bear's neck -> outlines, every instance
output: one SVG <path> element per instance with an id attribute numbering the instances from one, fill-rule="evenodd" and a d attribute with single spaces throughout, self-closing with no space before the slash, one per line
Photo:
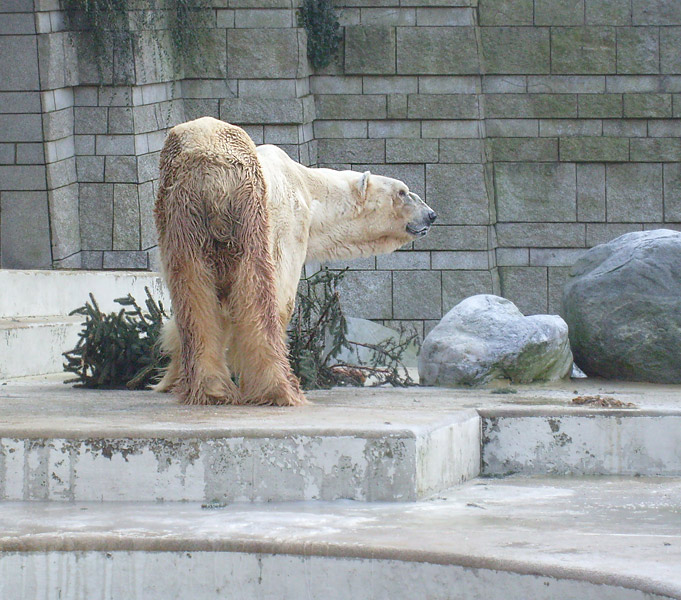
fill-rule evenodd
<path id="1" fill-rule="evenodd" d="M 309 194 L 310 222 L 306 261 L 313 260 L 323 262 L 333 260 L 346 260 L 381 252 L 374 243 L 368 242 L 365 238 L 367 231 L 359 227 L 361 223 L 356 220 L 358 209 L 358 185 L 363 173 L 346 170 L 340 171 L 323 168 L 312 168 L 304 167 L 304 176 Z"/>
<path id="2" fill-rule="evenodd" d="M 313 212 L 324 211 L 324 219 L 326 220 L 335 214 L 338 218 L 347 217 L 347 211 L 355 207 L 356 184 L 363 174 L 352 171 L 339 171 L 323 168 L 314 168 L 304 167 L 304 173 L 309 192 L 312 205 L 310 207 Z"/>

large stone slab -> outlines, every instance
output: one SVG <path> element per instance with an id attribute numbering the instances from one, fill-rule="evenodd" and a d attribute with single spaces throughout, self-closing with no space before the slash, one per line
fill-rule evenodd
<path id="1" fill-rule="evenodd" d="M 40 90 L 38 66 L 38 58 L 36 38 L 28 35 L 20 36 L 7 36 L 0 37 L 0 55 L 4 56 L 0 64 L 0 90 L 7 91 Z"/>
<path id="2" fill-rule="evenodd" d="M 231 78 L 290 78 L 303 77 L 307 75 L 305 40 L 298 29 L 290 28 L 263 29 L 255 28 L 253 29 L 227 29 L 227 75 Z"/>
<path id="3" fill-rule="evenodd" d="M 495 188 L 497 200 L 497 216 L 500 221 L 509 222 L 568 222 L 576 220 L 576 169 L 574 164 L 560 163 L 496 163 L 495 168 Z"/>
<path id="4" fill-rule="evenodd" d="M 477 74 L 479 70 L 479 60 L 474 28 L 462 26 L 452 27 L 401 27 L 397 28 L 397 74 Z"/>
<path id="5" fill-rule="evenodd" d="M 395 27 L 382 26 L 349 26 L 345 28 L 345 74 L 395 74 Z"/>
<path id="6" fill-rule="evenodd" d="M 681 377 L 681 232 L 662 230 L 628 233 L 602 245 L 592 248 L 575 264 L 564 290 L 563 303 L 565 317 L 570 329 L 570 340 L 576 362 L 587 374 L 616 379 L 627 379 L 665 383 L 681 383 Z"/>
<path id="7" fill-rule="evenodd" d="M 42 191 L 19 191 L 17 192 L 3 192 L 0 201 L 0 210 L 2 214 L 2 220 L 0 224 L 0 252 L 2 260 L 1 266 L 5 268 L 18 269 L 29 267 L 50 268 L 52 264 L 52 257 L 50 243 L 50 227 L 48 211 L 47 193 Z M 10 295 L 5 290 L 2 295 Z"/>
<path id="8" fill-rule="evenodd" d="M 544 28 L 522 27 L 483 27 L 480 31 L 480 36 L 485 73 L 490 74 L 542 74 L 550 72 L 550 63 L 551 55 L 549 30 Z"/>

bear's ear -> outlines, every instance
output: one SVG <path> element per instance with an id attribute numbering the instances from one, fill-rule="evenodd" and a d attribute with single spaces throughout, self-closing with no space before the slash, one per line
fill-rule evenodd
<path id="1" fill-rule="evenodd" d="M 370 171 L 365 171 L 362 176 L 358 183 L 358 190 L 361 198 L 365 198 L 366 196 L 369 180 L 371 174 Z"/>

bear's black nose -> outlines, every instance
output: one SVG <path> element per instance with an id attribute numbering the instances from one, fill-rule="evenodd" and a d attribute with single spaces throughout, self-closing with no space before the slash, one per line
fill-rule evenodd
<path id="1" fill-rule="evenodd" d="M 437 219 L 437 214 L 435 211 L 431 210 L 430 210 L 428 214 L 428 218 L 431 224 L 432 223 Z"/>

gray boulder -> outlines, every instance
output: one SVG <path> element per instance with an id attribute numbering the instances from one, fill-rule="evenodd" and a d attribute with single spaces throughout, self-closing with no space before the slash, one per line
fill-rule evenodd
<path id="1" fill-rule="evenodd" d="M 560 317 L 552 315 L 537 315 L 525 317 L 513 303 L 501 297 L 490 295 L 476 295 L 466 299 L 451 309 L 425 339 L 419 358 L 419 374 L 421 383 L 427 385 L 451 386 L 483 384 L 493 379 L 507 378 L 520 383 L 527 383 L 537 380 L 556 380 L 567 376 L 571 372 L 572 358 L 569 346 L 567 325 Z"/>
<path id="2" fill-rule="evenodd" d="M 570 329 L 570 340 L 576 363 L 588 374 L 609 378 L 666 383 L 681 383 L 681 233 L 669 230 L 662 229 L 651 231 L 625 234 L 607 243 L 590 249 L 573 267 L 563 295 L 563 312 Z"/>

